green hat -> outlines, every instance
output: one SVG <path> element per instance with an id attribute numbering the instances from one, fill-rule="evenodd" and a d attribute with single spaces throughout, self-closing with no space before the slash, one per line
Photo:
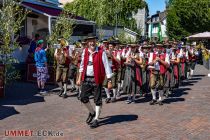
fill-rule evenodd
<path id="1" fill-rule="evenodd" d="M 43 44 L 44 41 L 42 39 L 37 41 L 37 45 Z"/>

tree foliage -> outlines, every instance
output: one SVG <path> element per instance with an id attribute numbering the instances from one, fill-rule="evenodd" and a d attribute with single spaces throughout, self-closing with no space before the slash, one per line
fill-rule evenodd
<path id="1" fill-rule="evenodd" d="M 13 55 L 12 55 L 16 48 L 20 47 L 18 42 L 17 41 L 17 40 L 19 36 L 17 36 L 18 30 L 19 32 L 22 27 L 21 24 L 25 19 L 28 13 L 28 11 L 24 10 L 16 0 L 8 0 L 3 2 L 3 7 L 1 7 L 0 12 L 0 38 L 1 42 L 0 47 L 0 63 L 3 63 L 6 67 L 6 69 L 5 74 L 8 81 L 13 80 L 17 78 L 19 78 L 19 76 L 12 66 L 13 63 L 17 63 L 16 59 L 14 59 Z"/>
<path id="2" fill-rule="evenodd" d="M 50 35 L 48 36 L 47 41 L 50 45 L 59 44 L 58 39 L 63 38 L 67 41 L 70 42 L 71 40 L 71 34 L 72 36 L 75 21 L 71 19 L 70 13 L 66 11 L 62 11 L 64 12 L 58 16 L 56 20 L 54 25 L 52 27 L 52 31 Z M 55 50 L 54 48 L 50 48 L 47 53 L 48 59 L 48 63 L 49 63 L 53 64 L 54 62 L 54 55 L 53 55 Z"/>
<path id="3" fill-rule="evenodd" d="M 188 36 L 192 34 L 206 31 L 210 31 L 210 1 L 208 0 L 182 0 L 172 0 L 168 9 L 167 22 L 167 31 L 170 38 L 180 39 L 180 38 Z"/>
<path id="4" fill-rule="evenodd" d="M 136 42 L 137 40 L 129 36 L 126 36 L 126 33 L 123 31 L 119 33 L 118 38 L 121 43 L 130 44 Z"/>
<path id="5" fill-rule="evenodd" d="M 124 26 L 133 30 L 136 30 L 136 22 L 132 16 L 134 14 L 138 12 L 138 9 L 140 9 L 146 6 L 146 3 L 142 0 L 75 0 L 71 3 L 66 4 L 64 8 L 69 11 L 76 15 L 78 15 L 84 17 L 89 20 L 96 21 L 97 25 L 102 26 L 102 25 L 106 25 L 115 26 L 117 21 L 118 25 Z"/>
<path id="6" fill-rule="evenodd" d="M 71 19 L 69 12 L 65 11 L 63 11 L 63 13 L 58 16 L 56 20 L 54 25 L 52 27 L 52 31 L 47 40 L 48 40 L 48 43 L 52 45 L 58 43 L 58 39 L 60 38 L 64 38 L 65 40 L 70 41 L 72 33 L 73 33 L 73 28 L 74 28 L 73 26 L 75 22 L 72 20 Z"/>
<path id="7" fill-rule="evenodd" d="M 2 43 L 0 46 L 0 56 L 3 56 L 1 57 L 0 58 L 0 62 L 4 64 L 11 63 L 15 62 L 14 61 L 14 60 L 11 54 L 12 54 L 14 50 L 18 47 L 20 47 L 18 43 L 17 44 L 17 40 L 19 36 L 17 36 L 17 32 L 22 28 L 21 24 L 25 19 L 28 12 L 21 8 L 18 2 L 16 1 L 10 0 L 8 0 L 4 2 L 3 6 L 0 10 L 0 23 L 1 21 L 0 28 L 0 35 Z"/>

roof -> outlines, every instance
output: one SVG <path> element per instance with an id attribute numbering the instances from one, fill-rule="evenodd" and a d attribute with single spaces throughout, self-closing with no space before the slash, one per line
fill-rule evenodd
<path id="1" fill-rule="evenodd" d="M 162 21 L 166 18 L 167 14 L 167 13 L 168 12 L 164 11 L 159 13 L 159 17 L 160 21 Z"/>
<path id="2" fill-rule="evenodd" d="M 210 32 L 202 32 L 204 33 L 200 33 L 192 35 L 186 38 L 189 38 L 191 40 L 195 39 L 193 40 L 200 39 L 210 39 Z"/>
<path id="3" fill-rule="evenodd" d="M 151 22 L 153 23 L 157 23 L 161 22 L 165 19 L 167 15 L 167 11 L 166 10 L 162 12 L 159 12 L 153 15 L 149 18 L 148 17 L 147 23 L 151 23 Z M 155 17 L 159 17 L 159 20 L 158 21 L 154 21 L 152 22 L 152 17 L 153 19 Z"/>
<path id="4" fill-rule="evenodd" d="M 26 8 L 35 12 L 40 13 L 38 14 L 43 14 L 47 16 L 51 16 L 55 17 L 59 16 L 62 12 L 63 10 L 59 8 L 58 9 L 56 8 L 49 7 L 45 6 L 32 3 L 28 2 L 22 2 L 21 5 Z M 82 17 L 73 15 L 74 14 L 70 14 L 70 17 L 77 20 L 81 20 L 88 21 L 88 20 Z"/>
<path id="5" fill-rule="evenodd" d="M 137 35 L 139 34 L 127 28 L 124 28 L 124 32 L 125 30 L 126 32 L 136 36 Z"/>

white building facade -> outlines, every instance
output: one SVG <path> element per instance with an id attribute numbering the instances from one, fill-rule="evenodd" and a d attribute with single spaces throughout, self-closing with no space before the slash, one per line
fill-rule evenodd
<path id="1" fill-rule="evenodd" d="M 166 27 L 167 23 L 166 17 L 167 15 L 166 11 L 160 12 L 158 10 L 158 12 L 150 17 L 147 23 L 148 25 L 148 37 L 152 40 L 156 40 L 161 36 L 163 40 L 168 38 L 167 33 Z"/>

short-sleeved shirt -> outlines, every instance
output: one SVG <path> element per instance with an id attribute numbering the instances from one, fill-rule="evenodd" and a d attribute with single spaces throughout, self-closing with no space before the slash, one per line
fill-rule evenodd
<path id="1" fill-rule="evenodd" d="M 43 49 L 39 49 L 41 50 L 35 51 L 35 56 L 34 57 L 36 64 L 37 67 L 45 67 L 45 63 L 47 62 L 46 51 Z"/>

